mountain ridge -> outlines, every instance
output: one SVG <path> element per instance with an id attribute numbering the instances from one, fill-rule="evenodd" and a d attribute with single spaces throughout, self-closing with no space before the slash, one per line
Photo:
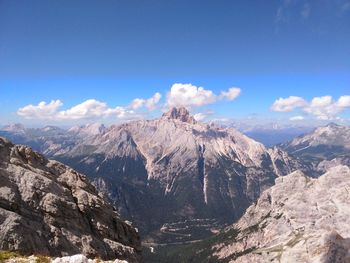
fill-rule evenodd
<path id="1" fill-rule="evenodd" d="M 151 120 L 139 120 L 109 127 L 89 136 L 77 136 L 71 133 L 62 135 L 63 141 L 51 144 L 52 137 L 41 137 L 44 152 L 53 158 L 71 166 L 80 172 L 88 175 L 98 189 L 103 192 L 113 203 L 121 214 L 138 225 L 147 242 L 177 242 L 188 241 L 208 236 L 219 227 L 237 220 L 248 206 L 258 198 L 261 192 L 274 184 L 274 179 L 298 169 L 310 169 L 299 160 L 294 159 L 281 150 L 271 150 L 234 129 L 220 127 L 195 121 L 186 108 L 172 108 L 160 118 Z M 184 227 L 179 227 L 185 220 L 196 222 L 212 222 L 212 225 L 204 224 L 202 230 L 184 231 Z M 164 226 L 175 226 L 164 233 Z"/>

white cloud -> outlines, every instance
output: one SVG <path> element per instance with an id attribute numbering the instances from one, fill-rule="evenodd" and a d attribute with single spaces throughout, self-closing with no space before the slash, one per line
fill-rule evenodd
<path id="1" fill-rule="evenodd" d="M 201 121 L 208 117 L 208 115 L 204 113 L 197 113 L 193 115 L 194 119 L 197 121 Z"/>
<path id="2" fill-rule="evenodd" d="M 136 111 L 142 108 L 146 108 L 149 112 L 156 109 L 162 97 L 162 95 L 157 91 L 153 96 L 147 99 L 140 98 L 136 98 L 130 102 L 127 106 L 123 107 L 119 106 L 114 108 L 109 106 L 104 102 L 93 99 L 89 99 L 67 109 L 62 109 L 63 103 L 59 100 L 53 100 L 48 103 L 43 101 L 36 105 L 29 104 L 17 110 L 17 114 L 27 119 L 36 119 L 56 121 L 90 120 L 102 118 L 135 119 L 143 117 Z M 241 92 L 241 88 L 232 87 L 227 90 L 221 91 L 218 96 L 211 90 L 206 89 L 189 84 L 174 83 L 168 93 L 165 107 L 182 106 L 189 107 L 206 105 L 224 100 L 231 101 L 237 98 Z M 209 113 L 199 113 L 195 116 L 198 121 L 208 117 Z"/>
<path id="3" fill-rule="evenodd" d="M 134 110 L 138 109 L 144 106 L 145 100 L 143 99 L 137 98 L 133 100 L 130 104 L 130 108 L 132 108 Z"/>
<path id="4" fill-rule="evenodd" d="M 345 96 L 341 96 L 338 100 L 337 104 L 338 106 L 339 107 L 343 108 L 350 107 L 350 96 L 346 95 Z"/>
<path id="5" fill-rule="evenodd" d="M 306 119 L 303 117 L 305 116 L 297 115 L 299 116 L 294 116 L 289 118 L 289 120 L 294 121 L 298 121 Z"/>
<path id="6" fill-rule="evenodd" d="M 171 88 L 167 95 L 167 106 L 183 106 L 187 107 L 196 106 L 201 106 L 217 102 L 217 101 L 225 99 L 230 100 L 234 100 L 238 96 L 240 92 L 240 88 L 230 88 L 229 90 L 221 92 L 220 96 L 215 95 L 213 91 L 205 89 L 202 87 L 198 87 L 194 85 L 190 84 L 174 83 Z"/>
<path id="7" fill-rule="evenodd" d="M 241 90 L 242 89 L 233 87 L 231 88 L 226 91 L 222 91 L 220 96 L 221 96 L 222 99 L 226 99 L 230 101 L 233 100 L 238 97 L 241 92 Z"/>
<path id="8" fill-rule="evenodd" d="M 143 99 L 137 98 L 132 101 L 129 106 L 134 110 L 138 109 L 142 107 L 146 107 L 149 110 L 154 110 L 156 107 L 161 98 L 161 94 L 158 92 L 148 99 Z"/>
<path id="9" fill-rule="evenodd" d="M 146 108 L 150 110 L 154 110 L 156 107 L 156 106 L 160 100 L 161 98 L 161 94 L 158 92 L 156 93 L 150 98 L 146 100 L 145 104 Z"/>
<path id="10" fill-rule="evenodd" d="M 200 106 L 211 103 L 215 102 L 216 98 L 215 94 L 210 90 L 206 90 L 202 87 L 198 87 L 191 84 L 186 84 L 176 83 L 172 85 L 172 86 L 168 94 L 167 103 L 170 106 Z"/>
<path id="11" fill-rule="evenodd" d="M 280 98 L 273 103 L 270 110 L 281 112 L 287 112 L 292 111 L 297 108 L 299 108 L 306 113 L 314 116 L 320 120 L 327 120 L 340 119 L 337 115 L 345 110 L 350 107 L 350 96 L 348 95 L 341 96 L 337 101 L 333 100 L 332 96 L 328 96 L 314 97 L 308 104 L 303 98 L 299 97 L 291 96 L 287 98 Z M 289 120 L 295 120 L 293 116 Z"/>
<path id="12" fill-rule="evenodd" d="M 103 117 L 112 113 L 113 110 L 108 108 L 106 104 L 106 103 L 98 101 L 94 99 L 89 99 L 67 110 L 61 111 L 57 113 L 55 117 L 59 119 L 73 119 L 71 120 L 97 117 Z"/>
<path id="13" fill-rule="evenodd" d="M 53 100 L 49 103 L 41 102 L 37 105 L 33 105 L 31 104 L 19 109 L 17 112 L 17 114 L 27 119 L 41 119 L 62 121 L 63 120 L 74 120 L 89 119 L 111 117 L 115 117 L 121 119 L 127 119 L 136 117 L 136 113 L 132 110 L 129 110 L 123 107 L 109 108 L 106 103 L 98 101 L 94 99 L 90 99 L 81 103 L 66 110 L 57 110 L 64 104 L 59 100 Z"/>
<path id="14" fill-rule="evenodd" d="M 24 117 L 29 119 L 38 118 L 49 118 L 56 113 L 59 107 L 63 105 L 63 103 L 59 100 L 51 100 L 51 102 L 47 103 L 43 101 L 38 104 L 39 105 L 34 105 L 30 104 L 21 108 L 18 109 L 17 114 Z"/>
<path id="15" fill-rule="evenodd" d="M 308 106 L 304 108 L 304 111 L 313 115 L 317 117 L 318 119 L 323 120 L 329 120 L 334 119 L 335 115 L 341 111 L 343 110 L 336 106 L 331 96 L 323 96 L 321 97 L 314 97 L 311 102 Z"/>
<path id="16" fill-rule="evenodd" d="M 295 96 L 291 96 L 287 98 L 280 98 L 276 100 L 273 104 L 270 109 L 273 111 L 282 112 L 289 112 L 295 109 L 296 108 L 305 106 L 307 104 L 305 100 L 303 98 Z"/>

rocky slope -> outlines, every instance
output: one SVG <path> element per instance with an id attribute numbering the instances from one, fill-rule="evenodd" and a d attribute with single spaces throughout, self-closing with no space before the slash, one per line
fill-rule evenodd
<path id="1" fill-rule="evenodd" d="M 350 230 L 349 226 L 350 210 L 350 200 L 349 196 L 350 184 L 350 170 L 348 166 L 338 166 L 330 169 L 327 173 L 316 179 L 308 177 L 299 171 L 294 172 L 287 176 L 277 178 L 274 186 L 264 192 L 255 204 L 250 206 L 242 218 L 235 224 L 213 239 L 211 243 L 205 244 L 207 249 L 202 249 L 199 243 L 196 250 L 192 252 L 192 262 L 275 262 L 288 263 L 299 262 L 344 263 L 350 261 Z M 196 260 L 202 256 L 201 261 Z"/>
<path id="2" fill-rule="evenodd" d="M 314 170 L 320 173 L 324 173 L 331 167 L 341 164 L 350 165 L 350 128 L 332 123 L 324 127 L 320 127 L 305 135 L 298 137 L 287 143 L 278 146 L 292 155 L 303 159 L 312 165 Z"/>
<path id="3" fill-rule="evenodd" d="M 7 140 L 0 137 L 0 250 L 16 251 L 25 255 L 37 254 L 53 256 L 60 256 L 77 254 L 81 253 L 89 257 L 100 257 L 104 259 L 126 259 L 130 262 L 140 262 L 140 242 L 138 234 L 134 228 L 120 219 L 113 207 L 100 197 L 94 187 L 89 183 L 85 177 L 68 167 L 56 161 L 48 160 L 27 146 L 14 145 Z"/>

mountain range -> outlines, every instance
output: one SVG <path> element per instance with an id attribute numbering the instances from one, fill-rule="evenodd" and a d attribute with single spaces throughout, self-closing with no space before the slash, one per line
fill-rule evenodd
<path id="1" fill-rule="evenodd" d="M 298 169 L 309 171 L 309 166 L 296 158 L 290 157 L 287 152 L 280 149 L 268 149 L 262 144 L 253 140 L 234 129 L 221 127 L 197 122 L 185 108 L 173 108 L 159 119 L 149 120 L 142 120 L 106 127 L 96 124 L 74 127 L 66 131 L 55 127 L 27 130 L 22 127 L 8 127 L 1 133 L 18 143 L 28 144 L 52 158 L 60 161 L 87 175 L 97 188 L 106 195 L 117 208 L 121 215 L 136 224 L 145 238 L 144 243 L 164 243 L 192 241 L 208 236 L 222 227 L 238 219 L 249 205 L 257 199 L 264 190 L 272 186 L 276 177 L 284 175 Z"/>
<path id="2" fill-rule="evenodd" d="M 85 174 L 96 188 L 117 210 L 121 217 L 130 221 L 139 229 L 144 247 L 152 247 L 157 246 L 156 253 L 145 257 L 150 262 L 157 262 L 164 255 L 171 259 L 170 253 L 190 255 L 195 261 L 182 262 L 227 262 L 235 260 L 239 262 L 262 262 L 283 258 L 283 262 L 297 262 L 291 254 L 300 255 L 300 260 L 304 260 L 306 253 L 294 250 L 294 241 L 300 246 L 299 239 L 292 241 L 293 247 L 289 249 L 288 242 L 296 236 L 280 234 L 276 227 L 286 228 L 291 221 L 290 216 L 284 222 L 281 214 L 295 214 L 295 218 L 302 220 L 302 212 L 293 210 L 292 204 L 305 208 L 315 206 L 302 196 L 308 196 L 315 201 L 325 185 L 319 186 L 319 182 L 325 182 L 323 178 L 345 177 L 347 173 L 346 166 L 350 164 L 350 131 L 348 127 L 332 124 L 317 128 L 286 142 L 268 148 L 231 127 L 197 122 L 186 108 L 171 108 L 159 118 L 151 120 L 139 120 L 108 127 L 98 123 L 76 126 L 67 130 L 52 126 L 41 128 L 26 128 L 19 124 L 7 126 L 0 130 L 0 135 L 8 138 L 16 143 L 28 145 L 41 152 L 46 156 L 71 167 L 80 173 Z M 312 237 L 318 230 L 327 234 L 329 238 L 315 238 L 315 247 L 332 250 L 344 245 L 347 241 L 338 242 L 339 228 L 335 235 L 326 231 L 323 224 L 321 228 L 309 228 Z M 314 257 L 318 260 L 329 257 L 331 252 L 323 252 Z M 324 199 L 327 212 L 321 211 L 318 216 L 328 215 L 327 209 L 334 209 Z M 273 202 L 268 209 L 269 196 L 275 195 L 272 200 L 277 200 L 278 208 Z M 289 206 L 284 207 L 278 200 L 283 200 L 288 203 L 289 198 L 293 198 Z M 203 244 L 213 246 L 203 254 Z M 188 244 L 190 250 L 196 252 L 197 256 L 192 255 L 183 244 Z M 288 247 L 275 251 L 275 246 L 280 248 L 282 243 Z M 295 233 L 297 227 L 293 225 L 288 231 Z M 306 214 L 305 220 L 311 220 L 313 215 Z M 330 218 L 337 218 L 338 214 L 329 214 Z M 280 237 L 280 241 L 273 243 L 276 237 Z M 304 207 L 296 202 L 306 202 Z M 305 221 L 299 221 L 298 226 L 303 225 Z M 264 251 L 270 245 L 273 249 Z M 309 183 L 314 189 L 308 190 Z M 327 181 L 332 187 L 331 178 Z M 173 249 L 174 246 L 184 250 Z"/>
<path id="3" fill-rule="evenodd" d="M 306 161 L 307 163 L 312 164 L 314 170 L 321 174 L 327 171 L 331 167 L 341 164 L 346 165 L 350 165 L 350 128 L 332 123 L 325 126 L 316 128 L 311 132 L 296 138 L 290 141 L 277 146 L 285 151 L 286 151 L 291 155 L 297 157 Z"/>

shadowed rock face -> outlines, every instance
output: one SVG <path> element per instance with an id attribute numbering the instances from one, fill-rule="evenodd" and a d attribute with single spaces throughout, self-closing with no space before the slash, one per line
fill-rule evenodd
<path id="1" fill-rule="evenodd" d="M 140 252 L 140 242 L 139 237 L 135 229 L 121 220 L 111 205 L 101 198 L 93 186 L 89 184 L 86 178 L 72 169 L 56 161 L 48 160 L 27 146 L 15 145 L 0 137 L 0 250 L 16 250 L 25 255 L 38 254 L 53 256 L 60 256 L 77 254 L 81 253 L 89 257 L 100 257 L 104 259 L 126 259 L 130 262 L 137 262 L 141 261 Z"/>

